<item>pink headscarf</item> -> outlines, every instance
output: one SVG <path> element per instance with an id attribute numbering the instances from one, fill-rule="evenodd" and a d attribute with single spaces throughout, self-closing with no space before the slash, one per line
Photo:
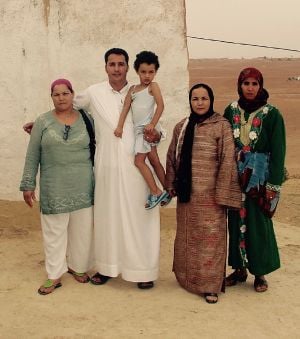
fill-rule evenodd
<path id="1" fill-rule="evenodd" d="M 52 82 L 51 87 L 51 95 L 52 95 L 54 88 L 56 85 L 60 85 L 63 84 L 67 86 L 67 87 L 71 92 L 72 93 L 74 92 L 72 86 L 71 82 L 69 80 L 61 78 L 62 79 L 58 79 Z"/>

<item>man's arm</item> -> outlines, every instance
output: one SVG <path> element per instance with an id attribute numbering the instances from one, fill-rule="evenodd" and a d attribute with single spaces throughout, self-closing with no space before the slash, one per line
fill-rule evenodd
<path id="1" fill-rule="evenodd" d="M 74 96 L 73 103 L 73 107 L 76 109 L 82 109 L 86 111 L 90 111 L 90 95 L 88 89 L 85 90 L 81 92 L 80 92 Z"/>
<path id="2" fill-rule="evenodd" d="M 34 124 L 34 122 L 29 122 L 24 125 L 23 126 L 23 130 L 29 134 L 31 134 L 32 129 Z"/>
<path id="3" fill-rule="evenodd" d="M 86 89 L 86 90 L 79 93 L 80 94 L 75 95 L 73 102 L 73 107 L 76 109 L 84 109 L 85 111 L 89 111 L 90 101 L 90 96 L 88 92 L 88 89 Z M 29 122 L 24 125 L 23 126 L 23 130 L 29 134 L 30 134 L 34 124 L 34 122 Z"/>

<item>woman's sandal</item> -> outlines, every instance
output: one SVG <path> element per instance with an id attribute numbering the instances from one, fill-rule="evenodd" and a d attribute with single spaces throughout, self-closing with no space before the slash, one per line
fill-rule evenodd
<path id="1" fill-rule="evenodd" d="M 139 289 L 149 289 L 154 287 L 154 282 L 152 281 L 148 281 L 150 282 L 138 282 L 137 285 Z"/>
<path id="2" fill-rule="evenodd" d="M 82 283 L 87 283 L 91 280 L 90 279 L 87 273 L 80 273 L 76 272 L 73 270 L 69 268 L 68 271 L 68 273 L 72 275 L 77 282 Z"/>
<path id="3" fill-rule="evenodd" d="M 214 304 L 218 302 L 218 294 L 214 293 L 205 293 L 204 295 L 206 302 L 210 304 Z"/>
<path id="4" fill-rule="evenodd" d="M 148 210 L 153 208 L 157 206 L 162 200 L 168 196 L 168 193 L 165 191 L 164 191 L 159 195 L 154 195 L 150 194 L 147 199 L 147 201 L 145 205 L 145 209 Z"/>
<path id="5" fill-rule="evenodd" d="M 248 274 L 246 269 L 236 269 L 235 271 L 225 278 L 225 285 L 228 286 L 233 286 L 237 284 L 237 282 L 245 282 L 247 279 Z"/>
<path id="6" fill-rule="evenodd" d="M 57 288 L 61 287 L 62 285 L 60 281 L 59 280 L 55 282 L 54 281 L 56 280 L 47 279 L 45 283 L 38 289 L 38 293 L 41 295 L 46 295 L 51 293 Z"/>
<path id="7" fill-rule="evenodd" d="M 98 272 L 97 273 L 93 275 L 90 279 L 90 282 L 95 285 L 102 285 L 106 283 L 110 278 L 111 280 L 111 277 L 103 275 Z"/>
<path id="8" fill-rule="evenodd" d="M 260 276 L 255 276 L 254 284 L 254 288 L 256 292 L 263 292 L 267 291 L 268 287 L 268 284 L 265 278 L 261 278 Z"/>

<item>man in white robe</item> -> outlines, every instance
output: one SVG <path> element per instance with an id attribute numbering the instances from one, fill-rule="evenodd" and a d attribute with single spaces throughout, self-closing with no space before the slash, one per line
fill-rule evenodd
<path id="1" fill-rule="evenodd" d="M 77 108 L 81 108 L 90 112 L 94 119 L 96 140 L 95 170 L 94 234 L 95 268 L 98 272 L 91 278 L 91 282 L 97 285 L 103 284 L 112 277 L 117 277 L 120 273 L 124 280 L 137 282 L 139 288 L 153 288 L 153 281 L 158 278 L 159 262 L 160 230 L 159 207 L 151 210 L 145 210 L 144 204 L 148 191 L 146 184 L 138 169 L 134 166 L 134 138 L 132 116 L 128 115 L 124 127 L 123 135 L 121 139 L 114 136 L 114 129 L 116 128 L 125 97 L 129 88 L 126 78 L 128 70 L 128 55 L 125 50 L 113 48 L 105 53 L 105 67 L 108 77 L 108 81 L 93 85 L 75 97 L 74 104 Z"/>

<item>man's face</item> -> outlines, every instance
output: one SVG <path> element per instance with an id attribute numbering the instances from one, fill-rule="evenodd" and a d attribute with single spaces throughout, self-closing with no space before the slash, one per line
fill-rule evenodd
<path id="1" fill-rule="evenodd" d="M 108 75 L 109 81 L 111 83 L 125 83 L 126 81 L 126 77 L 128 70 L 128 65 L 126 62 L 124 55 L 112 54 L 110 54 L 108 58 L 107 62 L 105 66 L 105 69 Z"/>

